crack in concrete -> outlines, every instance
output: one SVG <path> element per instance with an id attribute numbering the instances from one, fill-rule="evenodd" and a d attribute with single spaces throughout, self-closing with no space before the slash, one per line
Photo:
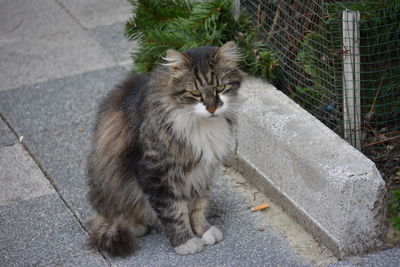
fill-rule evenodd
<path id="1" fill-rule="evenodd" d="M 71 18 L 72 18 L 72 19 L 78 23 L 78 25 L 80 25 L 85 31 L 89 29 L 88 28 L 82 24 L 80 20 L 59 0 L 54 0 Z"/>

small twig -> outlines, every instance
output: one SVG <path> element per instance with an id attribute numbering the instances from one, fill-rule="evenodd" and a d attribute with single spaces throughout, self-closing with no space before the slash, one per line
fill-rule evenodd
<path id="1" fill-rule="evenodd" d="M 374 128 L 368 123 L 365 125 L 369 126 L 370 130 L 373 132 L 374 136 L 378 135 Z"/>
<path id="2" fill-rule="evenodd" d="M 266 43 L 270 43 L 269 42 L 272 36 L 275 32 L 275 28 L 278 22 L 278 20 L 280 16 L 280 2 L 277 7 L 277 10 L 274 17 L 273 22 L 273 23 L 269 32 L 268 35 L 266 42 Z"/>
<path id="3" fill-rule="evenodd" d="M 370 113 L 374 111 L 374 106 L 376 102 L 377 97 L 379 94 L 380 90 L 382 86 L 383 79 L 385 76 L 387 72 L 388 71 L 385 71 L 382 76 L 378 89 L 376 93 L 372 104 L 370 109 Z"/>
<path id="4" fill-rule="evenodd" d="M 396 146 L 400 144 L 400 141 L 398 142 L 394 145 L 386 152 L 382 155 L 381 155 L 378 157 L 374 157 L 374 161 L 376 161 L 385 157 L 389 154 L 390 154 L 390 153 Z"/>
<path id="5" fill-rule="evenodd" d="M 394 136 L 396 137 L 392 137 L 377 141 L 364 145 L 364 147 L 367 147 L 375 145 L 381 143 L 391 140 L 393 140 L 399 138 L 400 138 L 400 136 Z"/>

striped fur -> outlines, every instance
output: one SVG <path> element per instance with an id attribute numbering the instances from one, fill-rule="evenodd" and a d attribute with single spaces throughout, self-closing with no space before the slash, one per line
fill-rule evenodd
<path id="1" fill-rule="evenodd" d="M 116 256 L 125 256 L 131 254 L 135 247 L 135 236 L 140 236 L 146 233 L 150 227 L 160 227 L 164 230 L 177 254 L 189 254 L 199 252 L 205 244 L 212 244 L 222 240 L 222 233 L 216 228 L 210 226 L 206 219 L 207 195 L 213 177 L 231 153 L 234 140 L 233 135 L 239 103 L 238 94 L 242 74 L 235 64 L 238 59 L 233 42 L 229 42 L 221 48 L 211 47 L 201 47 L 181 53 L 169 49 L 165 58 L 166 64 L 160 66 L 149 76 L 142 74 L 131 77 L 109 93 L 100 106 L 94 131 L 92 149 L 88 159 L 88 171 L 89 199 L 96 213 L 89 221 L 91 232 L 90 245 Z"/>

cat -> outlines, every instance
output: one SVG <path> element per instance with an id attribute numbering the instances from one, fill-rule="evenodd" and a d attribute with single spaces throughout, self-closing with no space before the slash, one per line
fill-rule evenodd
<path id="1" fill-rule="evenodd" d="M 88 158 L 88 198 L 96 214 L 89 219 L 90 234 L 89 241 L 90 245 L 113 256 L 126 256 L 132 254 L 136 247 L 136 238 L 146 234 L 150 227 L 161 228 L 167 236 L 176 253 L 181 255 L 197 253 L 206 245 L 210 245 L 222 241 L 224 235 L 218 228 L 209 224 L 206 217 L 209 188 L 212 180 L 226 159 L 231 156 L 235 141 L 234 134 L 240 102 L 238 93 L 244 73 L 237 66 L 240 56 L 234 42 L 230 41 L 221 47 L 203 46 L 183 52 L 168 50 L 164 59 L 166 63 L 159 65 L 150 75 L 142 74 L 132 76 L 108 94 L 99 107 L 95 124 L 91 151 Z"/>

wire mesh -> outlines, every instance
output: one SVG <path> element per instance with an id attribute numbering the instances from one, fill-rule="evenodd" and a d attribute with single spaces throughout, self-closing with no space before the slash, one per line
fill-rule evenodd
<path id="1" fill-rule="evenodd" d="M 279 56 L 284 73 L 282 80 L 278 87 L 325 124 L 365 153 L 374 158 L 378 159 L 399 148 L 400 139 L 400 1 L 353 1 L 293 0 L 244 0 L 241 5 L 250 13 L 263 35 L 263 39 Z"/>

